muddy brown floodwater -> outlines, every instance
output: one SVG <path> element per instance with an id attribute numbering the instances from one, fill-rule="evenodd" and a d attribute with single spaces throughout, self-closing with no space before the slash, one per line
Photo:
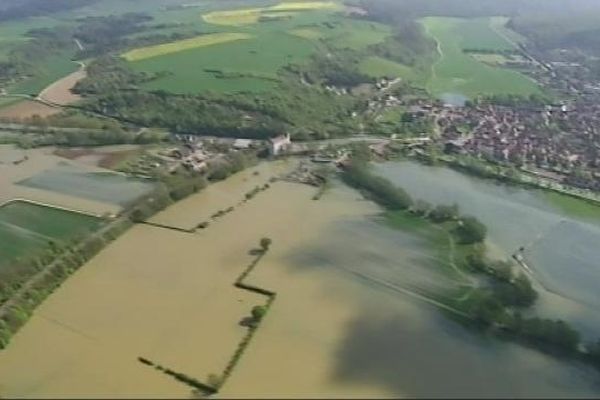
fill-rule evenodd
<path id="1" fill-rule="evenodd" d="M 428 261 L 432 252 L 410 233 L 384 226 L 375 219 L 380 210 L 350 189 L 337 184 L 318 201 L 312 200 L 315 188 L 280 181 L 194 235 L 138 224 L 92 259 L 36 310 L 33 317 L 0 355 L 0 396 L 15 397 L 81 396 L 86 397 L 190 397 L 190 388 L 135 360 L 139 356 L 201 380 L 222 371 L 246 330 L 239 324 L 255 305 L 265 303 L 263 297 L 234 288 L 232 284 L 253 258 L 249 253 L 263 236 L 273 238 L 272 248 L 248 278 L 248 282 L 277 291 L 277 298 L 219 397 L 357 397 L 560 396 L 592 396 L 600 393 L 593 383 L 598 375 L 581 365 L 563 363 L 529 349 L 483 337 L 447 319 L 437 308 L 406 295 L 410 287 L 438 280 L 452 286 Z M 154 218 L 155 222 L 184 227 L 194 226 L 216 211 L 238 203 L 245 192 L 286 168 L 280 164 L 261 164 L 174 205 Z"/>

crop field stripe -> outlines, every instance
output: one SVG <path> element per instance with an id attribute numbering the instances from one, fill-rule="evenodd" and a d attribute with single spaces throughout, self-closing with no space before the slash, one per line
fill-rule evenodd
<path id="1" fill-rule="evenodd" d="M 38 232 L 33 231 L 24 227 L 17 225 L 7 221 L 0 220 L 0 225 L 6 228 L 7 231 L 12 232 L 23 235 L 23 236 L 41 240 L 46 241 L 52 240 L 53 238 Z"/>
<path id="2" fill-rule="evenodd" d="M 128 61 L 137 61 L 183 51 L 200 47 L 204 47 L 233 41 L 249 39 L 253 36 L 245 33 L 216 33 L 214 34 L 203 35 L 191 38 L 169 43 L 139 48 L 130 51 L 121 55 Z"/>
<path id="3" fill-rule="evenodd" d="M 307 1 L 305 2 L 285 2 L 269 7 L 243 9 L 222 11 L 215 11 L 202 15 L 203 21 L 213 24 L 234 26 L 258 23 L 260 16 L 270 16 L 269 12 L 274 13 L 291 12 L 319 10 L 329 9 L 333 10 L 339 7 L 337 3 L 331 2 Z"/>

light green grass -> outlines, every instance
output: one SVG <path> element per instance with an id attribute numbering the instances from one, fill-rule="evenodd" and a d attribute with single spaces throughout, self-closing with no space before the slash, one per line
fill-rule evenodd
<path id="1" fill-rule="evenodd" d="M 385 25 L 372 22 L 344 19 L 340 19 L 333 29 L 324 28 L 323 31 L 329 44 L 337 48 L 349 48 L 355 50 L 360 50 L 372 45 L 383 42 L 387 37 L 391 35 L 391 28 Z"/>
<path id="2" fill-rule="evenodd" d="M 415 78 L 415 73 L 413 69 L 402 64 L 376 56 L 372 56 L 365 59 L 360 63 L 359 68 L 361 72 L 366 74 L 375 78 L 386 77 L 396 78 L 399 77 L 405 79 L 411 80 Z"/>
<path id="3" fill-rule="evenodd" d="M 0 208 L 0 264 L 0 268 L 5 267 L 18 259 L 29 258 L 37 252 L 46 248 L 50 240 L 60 242 L 68 241 L 79 237 L 98 228 L 102 221 L 100 219 L 85 215 L 53 208 L 36 205 L 25 202 L 18 201 L 7 204 Z"/>
<path id="4" fill-rule="evenodd" d="M 460 47 L 464 49 L 474 48 L 499 51 L 508 50 L 513 50 L 514 46 L 497 32 L 494 28 L 498 29 L 498 27 L 503 26 L 504 19 L 482 18 L 474 18 L 476 19 L 454 20 L 457 31 L 460 37 Z"/>
<path id="5" fill-rule="evenodd" d="M 440 54 L 439 58 L 432 67 L 432 72 L 426 88 L 433 94 L 456 93 L 471 97 L 483 94 L 519 94 L 524 95 L 541 94 L 541 90 L 534 81 L 516 71 L 505 69 L 484 64 L 463 52 L 464 48 L 510 49 L 510 43 L 498 36 L 489 26 L 490 20 L 486 19 L 488 26 L 483 25 L 480 19 L 469 20 L 452 18 L 429 17 L 422 20 L 426 30 L 439 44 Z M 470 37 L 477 34 L 478 38 Z"/>
<path id="6" fill-rule="evenodd" d="M 580 199 L 550 191 L 545 191 L 544 194 L 545 199 L 549 201 L 552 205 L 568 215 L 587 221 L 593 221 L 600 222 L 600 205 L 596 205 Z"/>
<path id="7" fill-rule="evenodd" d="M 304 61 L 314 49 L 311 43 L 301 38 L 285 33 L 266 33 L 253 39 L 227 43 L 214 46 L 189 50 L 132 63 L 131 64 L 135 70 L 152 72 L 169 71 L 172 75 L 147 83 L 144 87 L 150 90 L 163 90 L 175 93 L 197 93 L 206 90 L 225 92 L 239 92 L 244 91 L 255 92 L 271 89 L 276 85 L 278 78 L 278 70 L 285 65 Z"/>
<path id="8" fill-rule="evenodd" d="M 311 40 L 317 40 L 323 37 L 323 35 L 319 30 L 315 29 L 304 28 L 302 29 L 295 29 L 290 31 L 289 33 L 296 36 Z"/>
<path id="9" fill-rule="evenodd" d="M 243 92 L 261 92 L 277 87 L 282 67 L 291 64 L 300 64 L 308 62 L 309 56 L 319 51 L 326 51 L 325 45 L 335 48 L 349 48 L 360 50 L 368 46 L 382 41 L 391 34 L 391 28 L 381 24 L 365 21 L 348 19 L 335 14 L 331 8 L 318 9 L 295 13 L 292 17 L 226 29 L 250 35 L 251 39 L 191 49 L 130 62 L 132 69 L 153 73 L 168 72 L 168 74 L 156 80 L 144 84 L 143 88 L 149 90 L 161 90 L 181 94 L 198 93 L 207 90 L 230 93 Z M 225 29 L 215 24 L 215 29 Z"/>

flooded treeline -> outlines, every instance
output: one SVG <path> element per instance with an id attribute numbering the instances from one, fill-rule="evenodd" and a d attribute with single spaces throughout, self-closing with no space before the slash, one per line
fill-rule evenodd
<path id="1" fill-rule="evenodd" d="M 483 287 L 471 288 L 467 298 L 449 304 L 467 315 L 467 322 L 494 334 L 525 342 L 543 351 L 580 358 L 600 367 L 600 341 L 584 345 L 579 332 L 563 320 L 524 316 L 524 311 L 534 304 L 537 294 L 530 281 L 524 273 L 517 271 L 512 261 L 493 261 L 486 256 L 485 240 L 488 228 L 475 217 L 460 214 L 458 205 L 439 205 L 434 208 L 423 200 L 414 201 L 404 189 L 394 185 L 391 181 L 373 173 L 364 161 L 358 160 L 348 165 L 342 173 L 343 180 L 383 207 L 391 211 L 410 213 L 414 218 L 423 219 L 447 231 L 456 248 L 454 259 L 456 266 L 469 273 L 484 276 L 486 283 Z"/>

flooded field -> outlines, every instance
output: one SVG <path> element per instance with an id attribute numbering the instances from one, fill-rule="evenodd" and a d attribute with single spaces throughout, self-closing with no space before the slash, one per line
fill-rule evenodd
<path id="1" fill-rule="evenodd" d="M 523 245 L 525 249 L 525 256 L 544 295 L 539 302 L 538 311 L 549 317 L 562 318 L 571 322 L 592 338 L 600 336 L 600 298 L 597 294 L 597 288 L 600 283 L 600 246 L 600 219 L 591 217 L 585 218 L 570 214 L 557 207 L 544 196 L 544 192 L 499 185 L 492 182 L 470 177 L 446 168 L 429 167 L 410 162 L 376 164 L 377 171 L 418 198 L 436 204 L 457 202 L 463 213 L 474 215 L 488 226 L 490 244 L 500 257 L 509 257 Z M 597 212 L 600 217 L 600 206 Z"/>
<path id="2" fill-rule="evenodd" d="M 193 229 L 200 223 L 208 220 L 215 212 L 232 207 L 237 207 L 244 198 L 245 194 L 257 187 L 269 183 L 272 178 L 292 168 L 294 161 L 281 161 L 274 163 L 263 163 L 240 172 L 225 180 L 209 186 L 203 190 L 202 195 L 189 197 L 178 203 L 176 208 L 171 207 L 152 218 L 150 222 L 186 229 Z"/>
<path id="3" fill-rule="evenodd" d="M 99 172 L 90 172 L 84 171 L 78 166 L 61 163 L 55 167 L 43 171 L 24 180 L 18 182 L 18 184 L 28 187 L 61 193 L 96 201 L 124 206 L 132 202 L 151 191 L 154 186 L 151 182 L 125 176 L 107 171 Z"/>
<path id="4" fill-rule="evenodd" d="M 119 175 L 107 175 L 108 171 L 104 169 L 93 167 L 77 161 L 72 161 L 53 155 L 54 149 L 50 148 L 21 150 L 10 145 L 0 145 L 0 204 L 16 199 L 25 199 L 98 215 L 117 213 L 121 208 L 119 201 L 124 201 L 134 195 L 138 195 L 146 183 L 140 182 L 131 189 L 127 179 Z M 123 192 L 113 197 L 115 190 L 111 184 L 116 180 L 116 186 Z M 17 184 L 20 182 L 30 183 L 30 185 Z M 112 196 L 107 199 L 107 192 Z M 59 171 L 66 171 L 62 175 Z M 95 189 L 101 192 L 94 193 Z M 95 178 L 91 180 L 90 175 Z"/>
<path id="5" fill-rule="evenodd" d="M 417 295 L 422 290 L 449 290 L 458 283 L 432 259 L 436 255 L 421 239 L 406 231 L 393 229 L 379 222 L 379 209 L 348 188 L 337 185 L 318 201 L 311 200 L 316 189 L 281 181 L 194 235 L 139 224 L 110 245 L 52 295 L 0 355 L 0 395 L 9 397 L 72 396 L 113 396 L 190 397 L 190 388 L 135 360 L 139 355 L 200 380 L 221 372 L 245 331 L 239 324 L 253 306 L 265 302 L 262 297 L 232 287 L 235 279 L 253 259 L 249 252 L 263 236 L 273 238 L 273 245 L 247 281 L 277 292 L 277 298 L 219 397 L 265 397 L 380 396 L 385 397 L 534 396 L 557 397 L 598 396 L 597 373 L 578 364 L 569 364 L 517 345 L 505 343 L 470 332 L 450 320 L 436 306 Z M 262 164 L 257 175 L 249 170 L 172 206 L 155 218 L 163 224 L 186 227 L 236 201 L 258 181 L 277 173 L 279 165 Z"/>

